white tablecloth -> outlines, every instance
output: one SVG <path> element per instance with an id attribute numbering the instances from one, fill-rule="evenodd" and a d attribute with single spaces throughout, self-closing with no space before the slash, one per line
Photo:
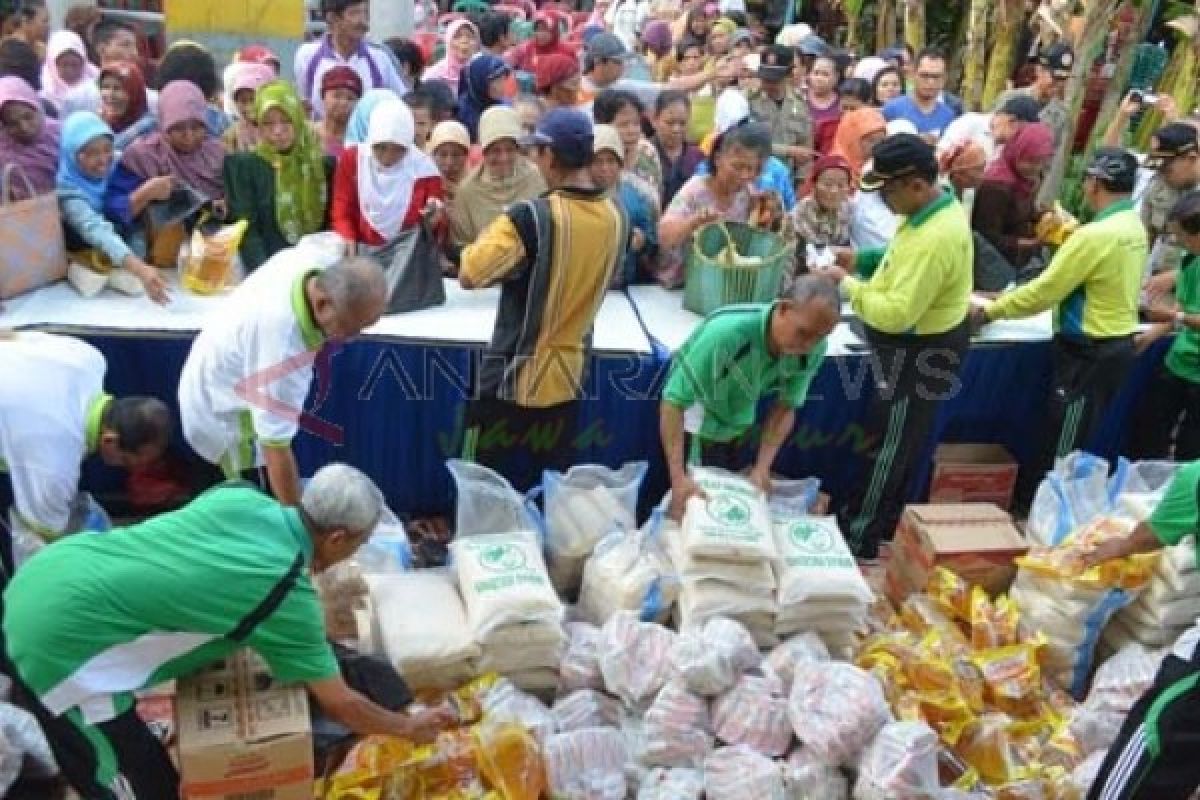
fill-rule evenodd
<path id="1" fill-rule="evenodd" d="M 35 327 L 92 331 L 110 334 L 189 334 L 197 332 L 207 321 L 221 317 L 223 296 L 195 296 L 174 285 L 171 305 L 162 308 L 143 297 L 127 297 L 109 290 L 89 299 L 80 295 L 65 282 L 7 301 L 0 315 L 0 328 L 22 328 Z M 491 341 L 500 289 L 466 291 L 454 280 L 445 280 L 447 302 L 441 306 L 413 313 L 385 316 L 363 336 L 427 343 L 481 345 Z M 592 343 L 596 351 L 647 354 L 653 351 L 628 298 L 622 292 L 609 292 L 598 314 Z"/>

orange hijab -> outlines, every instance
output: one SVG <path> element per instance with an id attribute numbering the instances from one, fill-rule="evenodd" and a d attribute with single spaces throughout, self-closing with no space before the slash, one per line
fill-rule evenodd
<path id="1" fill-rule="evenodd" d="M 878 109 L 867 107 L 848 112 L 843 115 L 837 129 L 830 155 L 839 156 L 848 163 L 852 171 L 852 179 L 855 183 L 861 175 L 864 164 L 868 157 L 860 153 L 860 142 L 862 137 L 874 132 L 886 132 L 886 120 Z"/>

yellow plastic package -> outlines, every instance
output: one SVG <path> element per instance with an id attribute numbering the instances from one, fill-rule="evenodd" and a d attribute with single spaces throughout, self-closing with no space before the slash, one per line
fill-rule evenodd
<path id="1" fill-rule="evenodd" d="M 1156 553 L 1140 554 L 1113 560 L 1082 570 L 1081 556 L 1103 541 L 1128 535 L 1133 524 L 1127 520 L 1101 517 L 1079 528 L 1056 547 L 1031 549 L 1027 555 L 1014 559 L 1018 567 L 1054 578 L 1068 580 L 1077 585 L 1095 589 L 1118 588 L 1132 590 L 1143 588 L 1151 578 L 1160 556 Z"/>
<path id="2" fill-rule="evenodd" d="M 1005 713 L 991 712 L 974 719 L 964 730 L 953 750 L 989 784 L 1002 784 L 1023 778 L 1028 774 L 1029 762 L 1023 759 L 1014 744 L 1010 732 L 1012 721 Z"/>
<path id="3" fill-rule="evenodd" d="M 894 710 L 897 717 L 903 721 L 923 721 L 938 734 L 941 740 L 951 746 L 955 745 L 966 726 L 974 719 L 974 715 L 966 701 L 956 689 L 948 691 L 911 691 L 903 695 Z"/>
<path id="4" fill-rule="evenodd" d="M 915 594 L 906 599 L 900 610 L 900 620 L 906 628 L 919 636 L 923 636 L 932 630 L 939 631 L 943 637 L 943 641 L 948 652 L 958 649 L 969 650 L 969 644 L 959 628 L 936 600 L 926 594 Z"/>
<path id="5" fill-rule="evenodd" d="M 538 744 L 531 734 L 524 728 L 514 723 L 504 722 L 498 723 L 486 721 L 475 728 L 476 761 L 479 769 L 489 786 L 497 791 L 504 800 L 537 800 L 546 789 L 545 772 Z"/>
<path id="6" fill-rule="evenodd" d="M 234 281 L 239 247 L 249 224 L 246 220 L 240 220 L 232 224 L 221 227 L 206 235 L 202 229 L 204 225 L 197 225 L 193 232 L 188 250 L 182 261 L 182 283 L 185 289 L 194 293 L 205 295 L 219 293 Z"/>
<path id="7" fill-rule="evenodd" d="M 977 653 L 972 659 L 983 674 L 986 700 L 995 708 L 1019 719 L 1037 716 L 1041 710 L 1041 674 L 1037 656 L 1037 644 L 1027 643 L 1013 646 L 991 649 Z"/>
<path id="8" fill-rule="evenodd" d="M 972 589 L 970 599 L 970 622 L 971 644 L 974 649 L 979 650 L 1015 645 L 1018 640 L 1019 614 L 1016 605 L 1006 596 L 1001 596 L 992 601 L 982 587 L 977 586 Z"/>
<path id="9" fill-rule="evenodd" d="M 970 620 L 970 605 L 972 594 L 971 588 L 961 576 L 941 566 L 936 566 L 931 573 L 927 583 L 926 593 L 948 614 L 960 621 L 965 623 Z"/>

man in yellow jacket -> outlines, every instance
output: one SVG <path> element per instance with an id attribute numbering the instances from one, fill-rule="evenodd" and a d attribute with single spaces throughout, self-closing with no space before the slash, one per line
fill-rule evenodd
<path id="1" fill-rule="evenodd" d="M 1121 387 L 1135 356 L 1134 339 L 1138 324 L 1138 305 L 1142 276 L 1149 254 L 1146 230 L 1131 200 L 1139 165 L 1132 154 L 1120 148 L 1098 148 L 1084 177 L 1085 200 L 1096 213 L 1094 221 L 1078 229 L 1059 250 L 1040 277 L 972 313 L 978 325 L 996 320 L 1026 318 L 1054 308 L 1053 373 L 1049 404 L 1037 442 L 1037 454 L 1022 468 L 1017 488 L 1016 511 L 1026 511 L 1045 472 L 1053 466 L 1054 460 L 1087 443 L 1110 401 Z"/>
<path id="2" fill-rule="evenodd" d="M 956 198 L 938 185 L 938 167 L 933 147 L 916 135 L 898 134 L 884 139 L 873 151 L 873 167 L 863 176 L 861 189 L 870 192 L 878 191 L 892 212 L 904 218 L 886 249 L 838 252 L 838 266 L 825 271 L 840 287 L 864 326 L 873 353 L 866 366 L 877 390 L 866 421 L 868 473 L 839 514 L 848 541 L 859 558 L 876 558 L 879 542 L 893 534 L 942 401 L 956 393 L 960 385 L 958 378 L 969 342 L 968 310 L 973 278 L 973 242 L 966 214 Z"/>

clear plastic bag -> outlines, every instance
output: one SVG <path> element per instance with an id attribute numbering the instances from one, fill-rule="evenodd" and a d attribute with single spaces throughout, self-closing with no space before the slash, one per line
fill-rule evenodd
<path id="1" fill-rule="evenodd" d="M 637 800 L 700 800 L 704 791 L 704 774 L 701 770 L 684 768 L 656 768 L 649 771 L 642 782 L 637 795 Z"/>
<path id="2" fill-rule="evenodd" d="M 627 788 L 624 770 L 628 754 L 625 739 L 620 730 L 605 727 L 584 729 L 550 736 L 544 747 L 546 773 L 549 793 L 552 798 L 567 800 L 625 800 Z"/>
<path id="3" fill-rule="evenodd" d="M 655 766 L 700 768 L 715 742 L 710 729 L 710 717 L 708 703 L 703 697 L 689 691 L 678 680 L 671 680 L 662 688 L 645 714 L 641 758 L 644 764 Z"/>
<path id="4" fill-rule="evenodd" d="M 882 687 L 874 676 L 850 664 L 832 663 L 801 663 L 796 666 L 789 702 L 789 712 L 795 734 L 813 754 L 825 763 L 832 765 L 852 764 L 891 716 Z"/>
<path id="5" fill-rule="evenodd" d="M 580 689 L 604 689 L 604 682 L 599 663 L 599 649 L 601 638 L 600 628 L 585 622 L 572 622 L 565 625 L 568 641 L 559 665 L 559 690 L 565 692 Z"/>
<path id="6" fill-rule="evenodd" d="M 46 778 L 58 774 L 59 770 L 50 746 L 37 721 L 31 714 L 24 710 L 8 703 L 0 703 L 0 730 L 9 747 L 16 749 L 22 754 L 23 761 L 33 777 Z"/>
<path id="7" fill-rule="evenodd" d="M 351 561 L 357 565 L 363 574 L 390 574 L 411 570 L 414 563 L 410 541 L 404 525 L 390 509 L 385 506 L 376 528 L 355 554 Z"/>
<path id="8" fill-rule="evenodd" d="M 736 745 L 717 749 L 706 758 L 704 765 L 706 800 L 746 800 L 751 797 L 757 800 L 781 800 L 784 796 L 782 772 L 776 762 L 743 745 Z"/>
<path id="9" fill-rule="evenodd" d="M 658 624 L 641 622 L 636 613 L 625 611 L 613 615 L 602 628 L 599 661 L 607 690 L 622 699 L 628 706 L 636 706 L 658 693 L 671 674 L 670 653 L 676 639 L 676 633 Z"/>
<path id="10" fill-rule="evenodd" d="M 67 530 L 69 532 L 103 533 L 112 529 L 111 519 L 106 511 L 89 492 L 79 492 L 72 502 Z"/>
<path id="11" fill-rule="evenodd" d="M 750 633 L 738 622 L 722 617 L 715 617 L 706 621 L 702 627 L 685 630 L 679 635 L 671 652 L 671 661 L 674 672 L 690 690 L 700 695 L 714 696 L 731 689 L 742 673 L 760 665 L 761 655 Z"/>
<path id="12" fill-rule="evenodd" d="M 508 679 L 501 678 L 482 697 L 482 710 L 485 718 L 497 722 L 508 722 L 517 723 L 532 733 L 539 742 L 545 742 L 555 731 L 555 720 L 550 710 L 536 697 L 520 689 Z"/>
<path id="13" fill-rule="evenodd" d="M 734 687 L 714 702 L 712 711 L 714 728 L 719 739 L 726 744 L 743 744 L 768 757 L 780 757 L 787 752 L 792 740 L 792 730 L 788 714 L 788 703 L 782 692 L 782 685 L 777 677 L 748 674 L 742 676 Z"/>
<path id="14" fill-rule="evenodd" d="M 785 789 L 788 800 L 845 800 L 849 797 L 849 782 L 840 769 L 822 763 L 807 749 L 801 748 L 794 751 L 788 758 L 784 768 L 784 779 Z"/>
<path id="15" fill-rule="evenodd" d="M 667 619 L 678 595 L 679 585 L 675 572 L 661 545 L 660 535 L 665 519 L 665 511 L 657 508 L 640 530 L 613 532 L 598 542 L 584 567 L 578 607 L 582 618 L 601 626 L 617 611 L 635 611 L 643 621 L 663 622 Z"/>
<path id="16" fill-rule="evenodd" d="M 1075 451 L 1057 461 L 1054 468 L 1042 482 L 1036 492 L 1027 523 L 1026 536 L 1034 543 L 1045 545 L 1058 545 L 1075 529 L 1110 509 L 1112 505 L 1109 489 L 1109 464 L 1104 459 L 1083 451 Z"/>
<path id="17" fill-rule="evenodd" d="M 893 722 L 884 726 L 868 747 L 861 761 L 853 796 L 855 800 L 924 800 L 936 794 L 939 788 L 937 755 L 938 735 L 922 722 Z"/>
<path id="18" fill-rule="evenodd" d="M 821 479 L 813 477 L 797 480 L 773 480 L 768 504 L 770 513 L 773 520 L 779 517 L 789 517 L 806 516 L 812 514 L 819 497 Z"/>
<path id="19" fill-rule="evenodd" d="M 1096 670 L 1084 707 L 1094 711 L 1109 711 L 1127 714 L 1136 702 L 1151 686 L 1167 651 L 1163 649 L 1148 649 L 1138 643 L 1132 643 L 1123 647 Z"/>
<path id="20" fill-rule="evenodd" d="M 790 693 L 793 681 L 794 670 L 797 664 L 806 662 L 811 663 L 822 663 L 830 660 L 829 650 L 820 636 L 812 632 L 804 632 L 789 639 L 771 651 L 764 662 L 764 670 L 776 676 L 780 680 L 784 693 Z"/>
<path id="21" fill-rule="evenodd" d="M 594 690 L 580 689 L 556 699 L 551 711 L 558 732 L 567 732 L 584 728 L 617 726 L 620 719 L 620 706 L 617 700 Z"/>
<path id="22" fill-rule="evenodd" d="M 547 556 L 551 577 L 557 590 L 566 596 L 573 596 L 578 592 L 585 560 L 604 536 L 615 530 L 630 531 L 635 530 L 638 493 L 647 468 L 646 462 L 630 462 L 617 471 L 598 465 L 576 465 L 565 473 L 550 471 L 543 472 Z"/>
<path id="23" fill-rule="evenodd" d="M 1071 783 L 1082 793 L 1086 793 L 1090 790 L 1098 775 L 1107 754 L 1103 749 L 1090 755 L 1071 772 Z"/>
<path id="24" fill-rule="evenodd" d="M 459 538 L 477 535 L 526 531 L 541 533 L 541 522 L 532 506 L 503 476 L 484 466 L 452 458 L 445 464 L 456 482 L 457 496 L 455 538 Z"/>

